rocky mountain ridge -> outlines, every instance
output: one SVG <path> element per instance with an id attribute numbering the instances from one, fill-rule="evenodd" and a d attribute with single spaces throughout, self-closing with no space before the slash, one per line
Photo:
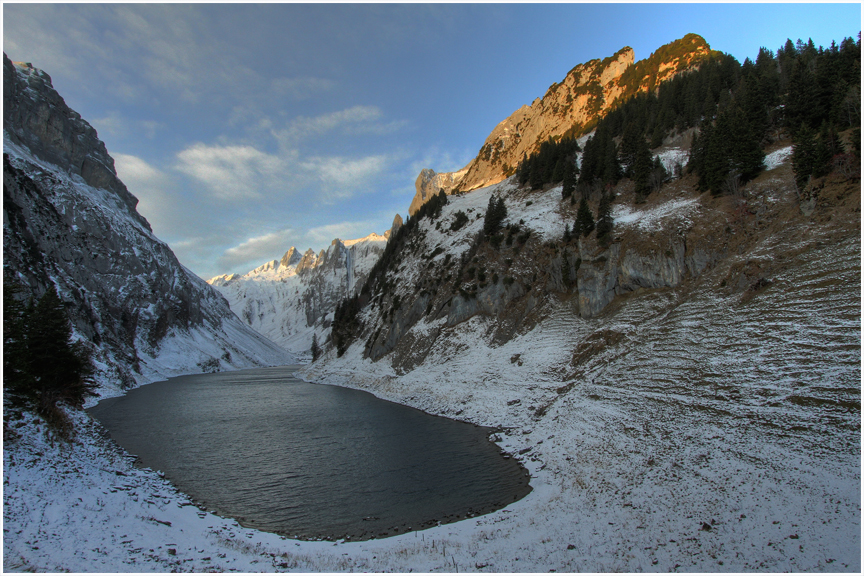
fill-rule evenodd
<path id="1" fill-rule="evenodd" d="M 495 127 L 474 159 L 457 172 L 437 173 L 432 169 L 423 169 L 415 182 L 416 193 L 409 208 L 409 214 L 414 215 L 421 205 L 442 189 L 448 194 L 458 191 L 469 191 L 497 183 L 512 175 L 522 158 L 534 152 L 544 140 L 566 136 L 579 137 L 586 133 L 610 110 L 624 100 L 638 93 L 652 91 L 661 83 L 695 67 L 715 53 L 701 36 L 690 34 L 661 47 L 645 59 L 636 63 L 633 48 L 625 47 L 603 60 L 595 59 L 574 67 L 561 82 L 552 84 L 543 97 L 521 107 Z"/>
<path id="2" fill-rule="evenodd" d="M 117 177 L 112 160 L 93 128 L 66 104 L 52 86 L 48 75 L 25 64 L 14 64 L 4 56 L 4 272 L 36 297 L 53 285 L 64 302 L 75 334 L 93 350 L 102 394 L 116 394 L 122 389 L 175 374 L 288 363 L 294 358 L 244 325 L 231 311 L 226 301 L 212 288 L 180 264 L 168 246 L 155 237 L 147 221 L 135 210 L 136 200 Z"/>
<path id="3" fill-rule="evenodd" d="M 392 229 L 382 234 L 373 233 L 363 238 L 351 240 L 334 239 L 329 247 L 317 254 L 310 248 L 301 257 L 296 248 L 291 247 L 280 260 L 272 260 L 243 275 L 235 274 L 217 276 L 208 280 L 228 301 L 231 308 L 246 324 L 293 353 L 300 355 L 308 354 L 314 334 L 320 342 L 324 342 L 337 304 L 360 289 L 372 267 L 382 254 Z M 394 222 L 394 230 L 402 223 L 398 214 Z"/>

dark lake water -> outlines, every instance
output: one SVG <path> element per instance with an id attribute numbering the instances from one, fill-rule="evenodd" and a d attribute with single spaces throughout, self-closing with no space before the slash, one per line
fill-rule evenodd
<path id="1" fill-rule="evenodd" d="M 489 429 L 428 414 L 351 389 L 303 382 L 291 376 L 296 367 L 280 367 L 186 376 L 142 386 L 118 398 L 107 399 L 87 411 L 102 423 L 115 441 L 149 468 L 158 470 L 197 503 L 248 526 L 299 538 L 362 539 L 392 535 L 499 509 L 530 493 L 528 473 L 513 459 L 504 458 L 497 447 L 488 440 Z"/>

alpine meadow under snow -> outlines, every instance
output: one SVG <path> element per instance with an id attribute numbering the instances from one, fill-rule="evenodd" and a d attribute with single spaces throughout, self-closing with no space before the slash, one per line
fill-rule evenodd
<path id="1" fill-rule="evenodd" d="M 491 439 L 529 470 L 532 492 L 498 511 L 400 535 L 358 542 L 297 540 L 248 528 L 200 508 L 156 471 L 137 464 L 86 412 L 65 407 L 76 434 L 59 441 L 38 407 L 14 408 L 4 389 L 4 571 L 477 572 L 861 572 L 861 382 L 860 97 L 854 122 L 854 91 L 860 92 L 860 44 L 848 39 L 826 51 L 798 42 L 740 64 L 692 33 L 636 63 L 631 49 L 578 66 L 532 105 L 522 107 L 492 132 L 477 158 L 454 173 L 420 172 L 406 222 L 397 215 L 391 230 L 300 254 L 295 248 L 249 272 L 200 280 L 182 266 L 140 215 L 96 132 L 61 100 L 46 73 L 4 58 L 4 272 L 34 298 L 56 286 L 76 339 L 91 351 L 101 398 L 174 375 L 298 362 L 297 375 L 307 381 L 353 388 L 434 414 L 496 428 Z M 805 93 L 796 82 L 822 87 Z"/>

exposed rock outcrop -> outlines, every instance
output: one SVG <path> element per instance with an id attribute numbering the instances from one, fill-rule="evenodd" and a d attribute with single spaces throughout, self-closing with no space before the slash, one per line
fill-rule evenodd
<path id="1" fill-rule="evenodd" d="M 179 263 L 169 247 L 154 236 L 146 220 L 135 211 L 136 200 L 116 177 L 113 162 L 93 128 L 66 105 L 53 88 L 48 75 L 29 66 L 13 65 L 4 55 L 4 269 L 34 297 L 54 286 L 65 304 L 76 335 L 90 345 L 96 356 L 103 391 L 180 373 L 291 362 L 292 357 L 238 321 L 220 294 Z"/>
<path id="2" fill-rule="evenodd" d="M 670 288 L 680 285 L 685 279 L 697 277 L 720 258 L 721 253 L 701 247 L 688 251 L 684 239 L 674 239 L 666 253 L 644 253 L 634 247 L 622 250 L 622 244 L 615 242 L 598 254 L 580 241 L 580 266 L 576 276 L 577 280 L 580 315 L 584 318 L 596 316 L 617 296 L 643 288 Z"/>
<path id="3" fill-rule="evenodd" d="M 388 239 L 396 234 L 403 224 L 403 220 L 399 214 L 397 213 L 394 218 L 393 222 L 390 229 L 385 232 L 384 236 Z"/>
<path id="4" fill-rule="evenodd" d="M 658 85 L 680 73 L 691 69 L 713 54 L 703 37 L 689 33 L 683 38 L 661 47 L 648 58 L 635 63 L 633 48 L 625 47 L 609 58 L 592 60 L 574 67 L 561 82 L 553 84 L 542 98 L 538 98 L 530 105 L 524 105 L 496 126 L 481 148 L 476 158 L 458 172 L 438 173 L 430 169 L 422 170 L 415 184 L 416 193 L 408 210 L 412 216 L 432 195 L 443 189 L 447 195 L 457 190 L 468 191 L 500 182 L 514 173 L 523 156 L 532 154 L 547 138 L 569 135 L 578 137 L 590 131 L 596 122 L 621 101 L 638 93 L 654 90 Z"/>
<path id="5" fill-rule="evenodd" d="M 280 261 L 280 265 L 285 267 L 292 266 L 296 266 L 300 261 L 302 257 L 293 245 L 285 254 Z"/>
<path id="6" fill-rule="evenodd" d="M 130 216 L 149 229 L 149 223 L 135 211 L 138 201 L 118 178 L 113 161 L 93 127 L 67 106 L 63 98 L 53 88 L 49 75 L 27 63 L 12 63 L 4 53 L 4 129 L 12 142 L 27 147 L 35 157 L 64 168 L 80 176 L 91 186 L 112 191 L 130 210 Z"/>
<path id="7" fill-rule="evenodd" d="M 467 172 L 467 167 L 459 171 L 450 173 L 437 173 L 431 169 L 423 169 L 415 182 L 415 188 L 416 192 L 409 207 L 409 214 L 414 215 L 421 206 L 433 196 L 437 194 L 443 189 L 446 193 L 450 193 L 455 189 Z"/>

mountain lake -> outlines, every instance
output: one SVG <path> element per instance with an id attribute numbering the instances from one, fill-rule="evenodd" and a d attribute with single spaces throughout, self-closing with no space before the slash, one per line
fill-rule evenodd
<path id="1" fill-rule="evenodd" d="M 507 457 L 488 439 L 491 429 L 432 415 L 352 389 L 304 382 L 293 376 L 299 365 L 176 377 L 137 388 L 120 397 L 103 400 L 87 411 L 105 427 L 113 440 L 136 458 L 139 465 L 157 470 L 198 505 L 249 527 L 303 539 L 362 540 L 398 534 L 490 512 L 512 503 L 530 493 L 529 474 L 515 459 Z"/>

